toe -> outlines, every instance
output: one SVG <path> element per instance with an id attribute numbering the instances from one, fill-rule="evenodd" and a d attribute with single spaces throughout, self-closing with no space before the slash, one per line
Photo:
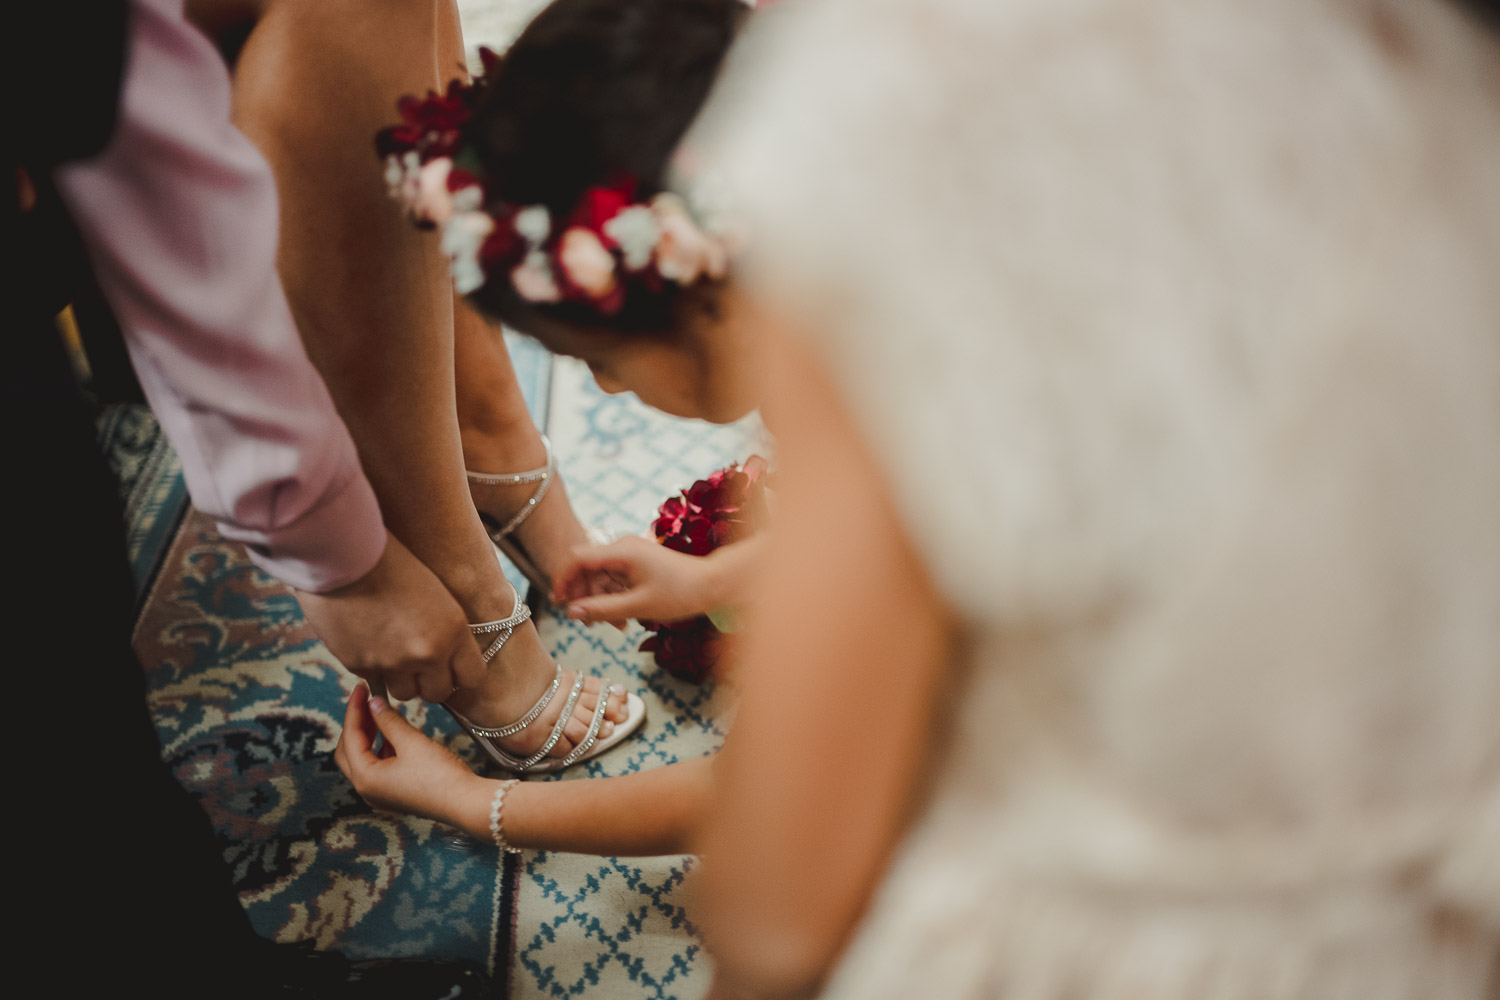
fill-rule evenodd
<path id="1" fill-rule="evenodd" d="M 606 712 L 606 719 L 613 723 L 623 723 L 628 717 L 628 707 L 626 690 L 622 684 L 612 684 L 609 688 L 608 705 Z"/>
<path id="2" fill-rule="evenodd" d="M 587 735 L 588 727 L 587 723 L 580 721 L 576 713 L 568 724 L 564 731 L 565 740 L 559 740 L 559 748 L 563 752 L 553 754 L 559 756 L 564 754 L 583 742 Z M 565 741 L 567 745 L 565 749 L 561 746 Z"/>
<path id="3" fill-rule="evenodd" d="M 563 736 L 549 756 L 563 756 L 586 739 L 601 692 L 602 682 L 596 677 L 590 677 L 585 680 L 584 686 L 574 707 L 572 715 L 563 731 Z M 605 714 L 608 721 L 608 707 Z"/>

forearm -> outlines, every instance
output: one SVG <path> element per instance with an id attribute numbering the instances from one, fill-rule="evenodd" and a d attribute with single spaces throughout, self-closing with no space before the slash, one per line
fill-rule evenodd
<path id="1" fill-rule="evenodd" d="M 713 759 L 705 757 L 623 776 L 583 781 L 519 782 L 505 796 L 502 832 L 514 847 L 613 856 L 646 856 L 691 853 L 695 851 L 696 832 L 706 811 Z M 452 809 L 440 817 L 480 839 L 489 840 L 489 812 L 498 781 L 477 776 L 459 792 Z"/>
<path id="2" fill-rule="evenodd" d="M 946 660 L 947 618 L 907 537 L 875 463 L 822 369 L 806 357 L 775 373 L 784 396 L 763 411 L 778 430 L 782 511 L 796 511 L 766 537 L 765 569 L 739 653 L 742 684 L 732 740 L 721 755 L 700 848 L 710 860 L 703 868 L 702 926 L 727 996 L 742 989 L 752 995 L 799 996 L 816 988 L 849 936 L 911 812 Z M 868 738 L 851 738 L 848 727 L 831 720 L 856 720 Z"/>
<path id="3" fill-rule="evenodd" d="M 380 514 L 349 437 L 301 344 L 277 274 L 277 195 L 269 167 L 247 140 L 230 126 L 230 82 L 221 59 L 171 0 L 138 0 L 133 6 L 131 48 L 116 134 L 101 156 L 60 169 L 54 175 L 90 255 L 101 287 L 119 319 L 143 388 L 180 457 L 194 503 L 217 518 L 225 535 L 244 542 L 260 566 L 301 590 L 322 591 L 352 582 L 373 567 L 385 544 Z"/>

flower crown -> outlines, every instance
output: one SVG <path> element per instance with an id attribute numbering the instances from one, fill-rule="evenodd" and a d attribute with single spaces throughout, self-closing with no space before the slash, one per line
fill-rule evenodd
<path id="1" fill-rule="evenodd" d="M 626 178 L 585 190 L 576 208 L 557 225 L 544 205 L 521 206 L 489 198 L 482 163 L 464 135 L 483 89 L 483 75 L 467 85 L 453 80 L 445 93 L 429 92 L 425 99 L 406 95 L 397 104 L 403 122 L 376 134 L 377 154 L 385 161 L 387 187 L 422 228 L 441 228 L 441 251 L 448 257 L 455 288 L 461 295 L 477 291 L 496 273 L 506 274 L 519 297 L 534 303 L 582 302 L 608 317 L 623 309 L 628 289 L 659 292 L 666 281 L 688 286 L 701 278 L 721 280 L 727 272 L 730 244 L 719 226 L 699 227 L 685 199 L 667 191 L 637 202 L 634 179 Z M 500 59 L 492 50 L 480 48 L 485 74 L 490 74 Z"/>

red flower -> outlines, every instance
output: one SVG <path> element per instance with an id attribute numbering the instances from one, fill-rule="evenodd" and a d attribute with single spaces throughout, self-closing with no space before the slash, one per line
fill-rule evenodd
<path id="1" fill-rule="evenodd" d="M 641 652 L 653 652 L 656 664 L 673 677 L 693 683 L 700 683 L 711 676 L 718 663 L 722 645 L 722 636 L 705 615 L 689 621 L 671 624 L 643 622 L 646 627 L 656 631 L 639 646 Z"/>
<path id="2" fill-rule="evenodd" d="M 446 188 L 451 193 L 455 193 L 469 186 L 483 186 L 480 178 L 468 170 L 460 167 L 454 166 L 448 173 L 446 181 Z"/>
<path id="3" fill-rule="evenodd" d="M 564 229 L 570 226 L 579 226 L 594 232 L 607 247 L 613 248 L 616 244 L 604 233 L 604 225 L 631 203 L 628 196 L 620 189 L 605 187 L 593 187 L 585 191 Z"/>
<path id="4" fill-rule="evenodd" d="M 661 541 L 680 530 L 683 516 L 686 511 L 686 505 L 682 497 L 671 497 L 659 507 L 659 516 L 653 524 L 653 531 L 656 538 Z"/>
<path id="5" fill-rule="evenodd" d="M 672 550 L 702 556 L 723 545 L 748 537 L 755 530 L 751 512 L 759 500 L 756 488 L 766 475 L 767 463 L 758 456 L 752 456 L 742 468 L 733 464 L 698 481 L 681 494 L 668 498 L 660 507 L 652 531 L 659 542 Z M 711 674 L 717 664 L 723 638 L 707 615 L 688 622 L 668 624 L 642 621 L 644 627 L 655 634 L 647 638 L 639 649 L 653 653 L 657 664 L 672 675 L 697 684 Z"/>
<path id="6" fill-rule="evenodd" d="M 697 556 L 707 555 L 716 547 L 713 525 L 710 519 L 699 515 L 689 514 L 684 520 L 678 530 L 662 540 L 662 544 L 674 550 Z"/>
<path id="7" fill-rule="evenodd" d="M 472 108 L 477 99 L 478 85 L 466 85 L 454 79 L 443 94 L 430 90 L 425 98 L 406 95 L 398 101 L 397 107 L 402 119 L 401 124 L 383 129 L 376 136 L 377 153 L 382 159 L 391 154 L 416 150 L 424 163 L 439 156 L 453 156 L 463 139 L 462 130 L 472 116 Z"/>
<path id="8" fill-rule="evenodd" d="M 479 255 L 486 273 L 494 273 L 498 267 L 516 264 L 523 255 L 525 248 L 524 242 L 511 225 L 506 224 L 505 220 L 500 219 L 480 247 Z"/>

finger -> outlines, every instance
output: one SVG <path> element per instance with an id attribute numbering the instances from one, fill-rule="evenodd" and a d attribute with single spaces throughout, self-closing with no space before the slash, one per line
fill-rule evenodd
<path id="1" fill-rule="evenodd" d="M 636 588 L 617 593 L 591 595 L 571 601 L 567 606 L 567 615 L 570 619 L 591 623 L 604 621 L 617 622 L 632 618 L 653 617 L 650 606 L 651 594 L 649 588 Z"/>
<path id="2" fill-rule="evenodd" d="M 655 545 L 638 536 L 630 536 L 605 545 L 583 545 L 574 547 L 570 554 L 572 561 L 569 567 L 568 574 L 577 573 L 602 572 L 626 575 L 639 564 L 640 545 Z"/>
<path id="3" fill-rule="evenodd" d="M 440 703 L 450 696 L 457 686 L 454 682 L 447 663 L 422 671 L 417 677 L 419 691 L 424 702 Z M 473 646 L 472 642 L 468 645 Z"/>
<path id="4" fill-rule="evenodd" d="M 390 671 L 386 673 L 387 697 L 387 702 L 405 701 L 417 696 L 418 692 L 417 680 L 411 673 Z"/>
<path id="5" fill-rule="evenodd" d="M 406 721 L 403 715 L 382 699 L 375 698 L 369 701 L 369 710 L 376 726 L 390 748 L 398 755 L 405 748 L 414 748 L 428 738 Z"/>
<path id="6" fill-rule="evenodd" d="M 608 699 L 606 713 L 606 718 L 612 723 L 622 723 L 628 718 L 628 706 L 625 687 L 618 684 L 611 684 L 608 689 Z"/>
<path id="7" fill-rule="evenodd" d="M 451 676 L 457 688 L 476 688 L 483 683 L 487 673 L 487 667 L 479 647 L 465 625 L 462 637 L 450 662 Z"/>
<path id="8" fill-rule="evenodd" d="M 628 583 L 611 574 L 602 572 L 597 572 L 590 575 L 590 588 L 588 592 L 572 595 L 565 602 L 587 597 L 591 594 L 612 594 L 624 592 L 630 588 Z M 609 620 L 608 624 L 623 632 L 627 629 L 628 621 L 623 618 Z"/>
<path id="9" fill-rule="evenodd" d="M 609 572 L 598 570 L 591 570 L 586 573 L 587 586 L 584 592 L 575 596 L 584 597 L 594 594 L 603 594 L 616 593 L 629 589 L 630 585 L 628 580 Z"/>
<path id="10" fill-rule="evenodd" d="M 554 604 L 562 605 L 573 599 L 584 596 L 589 592 L 590 572 L 574 565 L 567 568 L 554 579 L 552 598 Z"/>
<path id="11" fill-rule="evenodd" d="M 376 759 L 372 746 L 377 730 L 368 708 L 369 690 L 363 685 L 359 685 L 351 695 L 346 707 L 343 730 L 336 753 L 341 749 L 351 769 L 357 770 Z"/>

